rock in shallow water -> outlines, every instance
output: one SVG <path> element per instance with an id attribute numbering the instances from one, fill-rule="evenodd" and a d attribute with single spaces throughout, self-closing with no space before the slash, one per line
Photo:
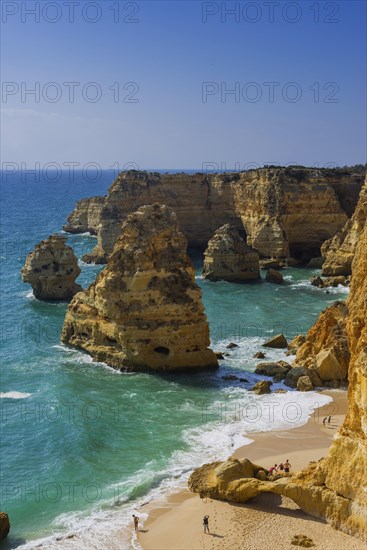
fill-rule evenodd
<path id="1" fill-rule="evenodd" d="M 264 347 L 268 347 L 272 348 L 281 349 L 287 348 L 288 345 L 285 336 L 282 334 L 278 334 L 263 344 Z"/>
<path id="2" fill-rule="evenodd" d="M 77 259 L 71 247 L 66 245 L 66 238 L 59 235 L 52 235 L 47 239 L 42 241 L 35 246 L 34 251 L 28 254 L 25 264 L 21 271 L 23 282 L 29 283 L 32 287 L 34 295 L 37 299 L 45 301 L 65 301 L 69 300 L 78 292 L 82 290 L 81 286 L 74 282 L 80 273 Z"/>
<path id="3" fill-rule="evenodd" d="M 249 247 L 241 237 L 236 228 L 226 223 L 216 231 L 208 243 L 205 255 L 203 270 L 203 277 L 212 281 L 224 280 L 230 282 L 242 282 L 258 280 L 260 278 L 259 255 L 253 248 Z"/>

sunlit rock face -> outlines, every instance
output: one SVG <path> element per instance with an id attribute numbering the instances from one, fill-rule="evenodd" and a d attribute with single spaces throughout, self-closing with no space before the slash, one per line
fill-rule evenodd
<path id="1" fill-rule="evenodd" d="M 36 245 L 33 251 L 28 254 L 25 264 L 21 271 L 23 282 L 29 283 L 32 287 L 34 295 L 37 299 L 44 301 L 68 301 L 78 292 L 83 288 L 75 282 L 80 272 L 77 259 L 71 247 L 66 245 L 66 238 L 59 235 L 51 235 L 49 238 L 42 241 Z"/>
<path id="2" fill-rule="evenodd" d="M 210 280 L 215 281 L 223 280 L 231 282 L 242 282 L 258 280 L 260 277 L 259 256 L 257 252 L 246 244 L 234 226 L 227 224 L 217 230 L 209 242 L 204 255 L 203 277 Z"/>
<path id="3" fill-rule="evenodd" d="M 246 172 L 219 174 L 163 174 L 132 170 L 120 173 L 109 189 L 107 197 L 96 197 L 80 200 L 63 229 L 70 232 L 80 232 L 89 231 L 98 236 L 98 242 L 93 252 L 83 258 L 89 262 L 105 263 L 121 230 L 121 225 L 128 215 L 144 205 L 156 203 L 169 205 L 177 215 L 180 227 L 187 239 L 190 247 L 204 249 L 216 230 L 225 224 L 233 225 L 262 258 L 294 258 L 305 261 L 320 255 L 320 247 L 325 240 L 329 239 L 342 229 L 350 214 L 354 209 L 363 180 L 363 176 L 323 169 L 270 167 Z"/>
<path id="4" fill-rule="evenodd" d="M 201 291 L 195 281 L 194 269 L 187 254 L 187 242 L 179 228 L 176 214 L 169 207 L 156 204 L 142 207 L 126 218 L 105 269 L 98 275 L 96 280 L 86 291 L 79 293 L 69 305 L 62 332 L 62 342 L 85 350 L 96 360 L 105 362 L 114 368 L 136 370 L 181 370 L 217 367 L 217 358 L 209 346 L 209 329 L 202 302 Z"/>

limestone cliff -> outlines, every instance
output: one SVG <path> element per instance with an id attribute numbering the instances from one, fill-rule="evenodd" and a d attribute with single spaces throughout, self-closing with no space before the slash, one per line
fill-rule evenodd
<path id="1" fill-rule="evenodd" d="M 47 239 L 42 241 L 36 245 L 34 251 L 28 254 L 25 264 L 21 271 L 23 282 L 29 283 L 32 287 L 34 295 L 37 299 L 47 301 L 60 301 L 69 300 L 78 292 L 83 288 L 74 282 L 80 273 L 77 259 L 71 247 L 66 245 L 66 238 L 59 235 L 52 235 Z"/>
<path id="2" fill-rule="evenodd" d="M 253 467 L 249 468 L 247 463 L 237 464 L 231 459 L 223 463 L 207 464 L 195 471 L 189 483 L 191 489 L 205 495 L 237 502 L 244 502 L 262 492 L 272 492 L 290 497 L 307 513 L 325 519 L 335 527 L 359 537 L 367 543 L 367 287 L 367 221 L 359 237 L 352 265 L 352 276 L 350 294 L 346 306 L 340 303 L 322 313 L 319 320 L 307 336 L 306 343 L 311 354 L 318 350 L 320 346 L 325 346 L 327 350 L 338 342 L 338 336 L 346 334 L 350 356 L 349 367 L 348 411 L 343 424 L 336 436 L 327 456 L 289 479 L 269 480 L 259 478 L 258 473 Z M 341 335 L 338 331 L 342 327 Z"/>
<path id="3" fill-rule="evenodd" d="M 203 277 L 212 281 L 225 280 L 231 282 L 241 282 L 257 280 L 260 278 L 259 256 L 257 252 L 246 244 L 236 229 L 228 223 L 217 230 L 209 241 L 208 246 L 204 254 Z"/>
<path id="4" fill-rule="evenodd" d="M 75 232 L 90 231 L 98 235 L 98 244 L 91 254 L 86 255 L 85 260 L 105 263 L 121 230 L 121 224 L 129 213 L 133 212 L 141 206 L 157 202 L 172 207 L 176 213 L 182 230 L 189 242 L 189 246 L 204 249 L 215 231 L 220 227 L 228 223 L 247 236 L 247 242 L 264 258 L 285 258 L 292 256 L 305 261 L 320 254 L 320 245 L 341 230 L 347 220 L 346 211 L 350 212 L 355 205 L 354 198 L 362 184 L 362 175 L 322 169 L 270 167 L 246 172 L 222 174 L 164 174 L 135 171 L 122 172 L 113 183 L 106 198 L 96 197 L 80 201 L 64 227 L 66 231 Z"/>
<path id="5" fill-rule="evenodd" d="M 101 209 L 105 202 L 105 197 L 91 197 L 93 198 L 83 199 L 78 202 L 73 212 L 68 216 L 67 221 L 63 229 L 70 233 L 80 233 L 89 232 L 93 235 L 97 235 L 99 229 Z"/>
<path id="6" fill-rule="evenodd" d="M 347 221 L 343 229 L 339 232 L 331 239 L 325 242 L 322 247 L 322 253 L 325 257 L 325 261 L 322 268 L 322 274 L 325 276 L 338 276 L 340 275 L 347 276 L 351 274 L 351 267 L 359 236 L 363 229 L 367 216 L 367 176 L 365 182 L 361 190 L 358 203 L 355 211 L 351 219 Z"/>
<path id="7" fill-rule="evenodd" d="M 337 302 L 321 313 L 317 321 L 307 333 L 305 342 L 301 345 L 296 354 L 296 358 L 295 363 L 305 367 L 317 374 L 321 382 L 335 381 L 346 381 L 350 356 L 346 331 L 346 320 L 348 309 L 344 302 Z"/>
<path id="8" fill-rule="evenodd" d="M 217 360 L 213 351 L 209 349 L 209 329 L 201 298 L 201 291 L 195 282 L 194 270 L 186 251 L 187 241 L 179 229 L 177 217 L 170 207 L 155 204 L 143 207 L 127 217 L 104 270 L 98 275 L 96 280 L 87 290 L 76 295 L 69 305 L 62 332 L 62 342 L 85 350 L 96 360 L 105 362 L 114 368 L 136 370 L 172 370 L 217 367 Z"/>

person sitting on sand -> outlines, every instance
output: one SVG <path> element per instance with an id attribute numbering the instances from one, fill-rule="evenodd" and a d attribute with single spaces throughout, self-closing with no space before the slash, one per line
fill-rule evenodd
<path id="1" fill-rule="evenodd" d="M 286 461 L 284 465 L 284 469 L 285 473 L 289 473 L 291 466 L 291 465 L 288 460 L 287 458 Z"/>
<path id="2" fill-rule="evenodd" d="M 133 516 L 132 516 L 134 519 L 134 527 L 136 533 L 138 530 L 138 528 L 139 518 L 133 514 Z"/>
<path id="3" fill-rule="evenodd" d="M 271 475 L 276 472 L 278 468 L 277 464 L 274 464 L 276 465 L 270 467 L 269 470 L 268 469 L 270 475 Z"/>
<path id="4" fill-rule="evenodd" d="M 207 515 L 205 515 L 203 519 L 204 533 L 206 533 L 210 534 L 209 527 L 209 516 Z"/>

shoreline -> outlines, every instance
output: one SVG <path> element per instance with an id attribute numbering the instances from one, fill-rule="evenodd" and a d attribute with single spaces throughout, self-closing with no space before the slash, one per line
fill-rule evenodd
<path id="1" fill-rule="evenodd" d="M 242 505 L 202 498 L 186 489 L 181 489 L 159 502 L 150 502 L 140 507 L 140 512 L 148 516 L 140 530 L 137 539 L 143 550 L 176 550 L 226 549 L 230 550 L 240 548 L 246 543 L 246 550 L 256 550 L 262 549 L 283 550 L 295 548 L 291 543 L 291 530 L 295 534 L 305 534 L 313 539 L 318 549 L 327 550 L 362 550 L 362 541 L 334 529 L 325 522 L 302 512 L 294 502 L 287 498 L 265 493 Z M 247 458 L 267 468 L 288 458 L 292 466 L 291 473 L 303 469 L 312 461 L 318 460 L 327 454 L 335 434 L 341 425 L 347 410 L 347 390 L 323 390 L 316 393 L 330 396 L 333 401 L 314 410 L 306 424 L 294 428 L 251 434 L 252 443 L 239 447 L 231 456 L 238 458 Z M 210 515 L 211 536 L 202 534 L 202 517 L 206 514 Z M 323 426 L 322 421 L 324 417 L 331 415 L 331 422 Z"/>

